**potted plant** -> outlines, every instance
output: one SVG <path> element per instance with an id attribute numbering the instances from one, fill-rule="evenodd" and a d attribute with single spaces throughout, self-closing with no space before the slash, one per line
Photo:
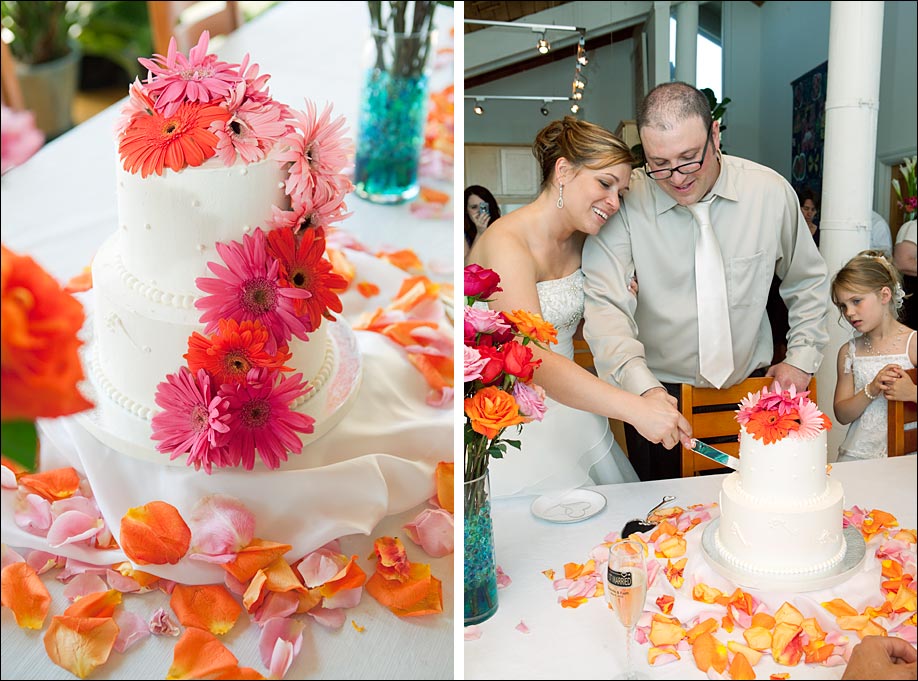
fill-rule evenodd
<path id="1" fill-rule="evenodd" d="M 26 108 L 34 112 L 37 126 L 51 139 L 72 127 L 72 104 L 77 85 L 80 51 L 72 35 L 79 22 L 79 2 L 31 1 L 4 1 L 0 5 L 3 26 L 13 37 L 8 47 L 17 63 L 16 68 Z"/>

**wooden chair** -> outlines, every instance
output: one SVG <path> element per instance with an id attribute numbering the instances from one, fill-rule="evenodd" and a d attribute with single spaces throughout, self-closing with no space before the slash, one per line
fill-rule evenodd
<path id="1" fill-rule="evenodd" d="M 18 111 L 24 109 L 24 102 L 14 60 L 7 44 L 0 39 L 0 87 L 0 101 L 9 108 Z"/>
<path id="2" fill-rule="evenodd" d="M 887 402 L 888 416 L 888 443 L 887 452 L 889 457 L 900 456 L 918 450 L 918 430 L 914 428 L 907 430 L 905 428 L 906 424 L 918 422 L 918 406 L 912 402 L 896 402 Z M 906 371 L 914 383 L 918 381 L 918 370 L 912 369 Z"/>
<path id="3" fill-rule="evenodd" d="M 683 384 L 681 392 L 681 412 L 692 427 L 693 436 L 726 453 L 738 457 L 739 453 L 739 425 L 735 419 L 738 404 L 749 393 L 770 387 L 774 381 L 772 377 L 748 378 L 735 386 L 723 389 L 699 388 Z M 715 471 L 726 472 L 728 469 L 681 446 L 682 468 L 681 477 L 694 476 L 706 471 Z M 816 381 L 814 376 L 809 385 L 809 398 L 816 402 Z"/>
<path id="4" fill-rule="evenodd" d="M 152 0 L 147 2 L 155 53 L 166 55 L 171 37 L 175 37 L 179 51 L 186 53 L 196 44 L 202 32 L 207 29 L 212 37 L 230 33 L 244 23 L 238 2 L 234 1 L 217 2 L 179 1 L 160 1 Z"/>

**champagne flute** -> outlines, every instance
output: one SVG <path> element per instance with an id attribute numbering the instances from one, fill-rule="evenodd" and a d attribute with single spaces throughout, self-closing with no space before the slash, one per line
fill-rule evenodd
<path id="1" fill-rule="evenodd" d="M 643 611 L 647 592 L 647 574 L 642 545 L 637 541 L 626 540 L 615 544 L 610 548 L 606 579 L 607 601 L 626 630 L 626 662 L 625 679 L 644 679 L 649 677 L 639 673 L 634 668 L 631 656 L 631 648 L 635 626 Z"/>

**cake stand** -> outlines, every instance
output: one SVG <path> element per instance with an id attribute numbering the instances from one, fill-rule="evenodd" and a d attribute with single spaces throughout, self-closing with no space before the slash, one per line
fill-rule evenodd
<path id="1" fill-rule="evenodd" d="M 709 565 L 722 576 L 741 586 L 753 589 L 784 592 L 803 592 L 821 590 L 841 583 L 849 579 L 863 564 L 866 554 L 866 544 L 859 530 L 853 526 L 844 527 L 843 534 L 846 544 L 845 554 L 838 564 L 827 570 L 806 574 L 785 575 L 747 572 L 740 569 L 728 562 L 719 550 L 715 537 L 721 518 L 715 518 L 705 528 L 702 538 L 702 551 Z"/>
<path id="2" fill-rule="evenodd" d="M 98 388 L 97 362 L 95 358 L 96 348 L 91 338 L 92 316 L 87 314 L 88 321 L 83 330 L 85 342 L 81 350 L 88 379 L 80 387 L 87 398 L 95 404 L 94 408 L 75 415 L 77 422 L 103 444 L 120 453 L 141 460 L 167 466 L 186 467 L 184 455 L 173 459 L 155 449 L 155 442 L 150 439 L 150 423 L 120 407 Z M 356 335 L 346 320 L 341 319 L 329 325 L 328 340 L 334 359 L 334 371 L 314 395 L 308 395 L 305 403 L 296 409 L 315 418 L 314 431 L 309 434 L 299 434 L 305 449 L 313 442 L 333 429 L 347 414 L 358 393 L 362 377 L 362 364 Z M 279 465 L 279 470 L 298 469 L 308 465 L 308 457 L 293 455 Z M 256 468 L 267 470 L 260 457 L 256 457 Z"/>

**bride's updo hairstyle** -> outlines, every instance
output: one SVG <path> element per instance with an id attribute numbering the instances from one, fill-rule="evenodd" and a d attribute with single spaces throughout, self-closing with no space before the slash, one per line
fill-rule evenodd
<path id="1" fill-rule="evenodd" d="M 635 158 L 627 145 L 611 132 L 600 126 L 579 119 L 573 116 L 566 116 L 562 119 L 552 122 L 539 131 L 534 141 L 532 150 L 541 172 L 541 189 L 544 190 L 549 185 L 554 173 L 555 163 L 560 158 L 565 158 L 577 169 L 584 167 L 594 170 L 598 170 L 624 163 L 635 166 Z"/>

